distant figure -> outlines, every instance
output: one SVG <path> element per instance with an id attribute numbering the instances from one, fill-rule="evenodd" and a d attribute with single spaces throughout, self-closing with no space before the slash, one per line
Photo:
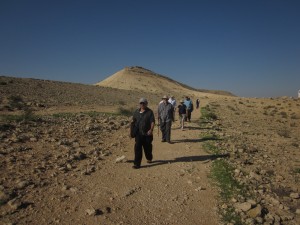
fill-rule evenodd
<path id="1" fill-rule="evenodd" d="M 184 128 L 184 123 L 186 116 L 186 105 L 184 104 L 184 100 L 181 100 L 179 105 L 178 106 L 178 110 L 180 121 L 180 125 L 182 131 Z"/>
<path id="2" fill-rule="evenodd" d="M 196 109 L 198 109 L 200 104 L 200 100 L 198 98 L 196 101 Z"/>
<path id="3" fill-rule="evenodd" d="M 300 89 L 298 92 L 298 98 L 300 98 Z"/>
<path id="4" fill-rule="evenodd" d="M 175 117 L 176 105 L 176 101 L 174 97 L 175 96 L 171 96 L 169 100 L 167 101 L 170 103 L 171 103 L 174 109 L 174 112 L 173 115 L 174 113 L 173 117 L 175 122 Z"/>
<path id="5" fill-rule="evenodd" d="M 135 127 L 137 128 L 135 139 L 134 152 L 135 153 L 134 162 L 133 168 L 136 169 L 140 168 L 142 159 L 143 152 L 142 149 L 144 149 L 145 156 L 147 160 L 148 163 L 151 163 L 153 158 L 152 151 L 153 132 L 155 121 L 154 113 L 151 109 L 147 107 L 148 103 L 147 99 L 143 98 L 142 97 L 139 101 L 140 107 L 134 113 L 132 118 L 135 123 Z"/>
<path id="6" fill-rule="evenodd" d="M 171 143 L 171 130 L 172 122 L 174 122 L 174 116 L 173 118 L 174 113 L 174 109 L 171 103 L 168 102 L 168 96 L 164 95 L 162 99 L 164 103 L 160 103 L 158 107 L 158 120 L 162 134 L 162 142 L 166 142 Z"/>
<path id="7" fill-rule="evenodd" d="M 185 106 L 186 104 L 187 110 L 187 116 L 185 120 L 186 121 L 192 122 L 191 121 L 191 114 L 193 110 L 193 104 L 191 99 L 187 96 L 186 97 L 186 98 L 184 102 Z"/>

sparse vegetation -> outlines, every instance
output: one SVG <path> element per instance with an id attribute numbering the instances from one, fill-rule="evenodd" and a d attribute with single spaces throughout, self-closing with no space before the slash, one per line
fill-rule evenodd
<path id="1" fill-rule="evenodd" d="M 280 115 L 283 117 L 281 118 L 288 118 L 288 114 L 286 112 L 282 111 L 281 113 L 280 111 Z"/>
<path id="2" fill-rule="evenodd" d="M 289 138 L 290 136 L 290 130 L 286 129 L 287 128 L 283 128 L 277 131 L 277 133 L 278 135 L 285 138 Z"/>
<path id="3" fill-rule="evenodd" d="M 208 121 L 217 120 L 218 118 L 216 114 L 212 112 L 209 105 L 206 106 L 201 108 L 201 118 L 199 118 L 203 121 L 204 119 L 204 121 Z"/>
<path id="4" fill-rule="evenodd" d="M 9 105 L 12 109 L 16 109 L 20 110 L 24 107 L 24 103 L 22 97 L 21 97 L 17 95 L 11 95 L 13 96 L 9 96 L 8 101 L 9 99 Z"/>
<path id="5" fill-rule="evenodd" d="M 134 107 L 127 109 L 128 108 L 119 107 L 118 110 L 118 114 L 120 114 L 124 116 L 132 116 L 134 111 L 135 111 L 135 108 Z"/>
<path id="6" fill-rule="evenodd" d="M 231 198 L 245 198 L 249 196 L 248 191 L 245 186 L 240 183 L 235 179 L 234 174 L 234 168 L 226 158 L 218 158 L 213 161 L 211 167 L 210 176 L 213 181 L 219 188 L 219 190 L 222 207 L 219 208 L 222 219 L 225 224 L 228 223 L 240 225 L 244 224 L 239 213 L 237 213 L 231 202 Z M 203 149 L 207 152 L 212 154 L 216 156 L 216 157 L 224 155 L 224 150 L 219 147 L 220 146 L 219 142 L 221 139 L 211 131 L 202 136 L 202 140 L 206 141 L 202 145 Z M 208 107 L 206 107 L 204 113 L 204 118 L 209 120 L 213 119 L 208 115 L 217 115 Z M 217 116 L 213 116 L 213 118 L 217 118 Z"/>

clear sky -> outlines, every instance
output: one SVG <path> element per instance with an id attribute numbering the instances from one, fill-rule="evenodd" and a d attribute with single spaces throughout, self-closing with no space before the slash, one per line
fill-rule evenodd
<path id="1" fill-rule="evenodd" d="M 239 96 L 248 97 L 261 97 L 296 96 L 300 86 L 300 0 L 147 0 L 0 0 L 0 75 L 19 77 L 26 77 L 89 84 L 93 84 L 102 80 L 127 66 L 140 66 L 196 88 L 229 91 Z"/>

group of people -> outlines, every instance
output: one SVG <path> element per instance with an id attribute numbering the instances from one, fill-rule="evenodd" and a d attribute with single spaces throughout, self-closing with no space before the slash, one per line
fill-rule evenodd
<path id="1" fill-rule="evenodd" d="M 143 149 L 148 163 L 151 163 L 153 158 L 152 151 L 153 131 L 155 123 L 155 117 L 153 112 L 148 106 L 148 100 L 142 97 L 139 101 L 140 106 L 134 113 L 132 118 L 135 127 L 137 131 L 135 135 L 135 144 L 134 149 L 135 155 L 133 168 L 136 169 L 140 168 L 143 154 Z M 176 110 L 178 107 L 178 112 L 180 120 L 180 127 L 183 131 L 184 127 L 184 122 L 191 121 L 191 114 L 193 110 L 193 103 L 191 99 L 187 96 L 185 100 L 181 100 L 180 103 L 176 109 L 176 101 L 173 95 L 169 98 L 166 94 L 162 99 L 158 106 L 157 113 L 158 125 L 160 128 L 162 136 L 161 142 L 166 142 L 172 144 L 171 139 L 171 130 L 172 124 L 175 120 L 175 116 Z M 196 101 L 196 107 L 198 110 L 200 102 L 198 98 Z"/>

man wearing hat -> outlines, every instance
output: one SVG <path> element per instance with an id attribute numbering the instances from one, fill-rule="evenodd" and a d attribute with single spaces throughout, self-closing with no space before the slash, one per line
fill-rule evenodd
<path id="1" fill-rule="evenodd" d="M 166 142 L 171 143 L 171 130 L 172 122 L 174 122 L 174 109 L 171 103 L 168 102 L 169 97 L 165 95 L 165 96 L 162 97 L 162 101 L 163 101 L 158 107 L 158 121 L 160 125 L 160 129 L 162 133 L 162 142 Z"/>
<path id="2" fill-rule="evenodd" d="M 168 100 L 168 102 L 172 104 L 174 109 L 173 115 L 174 113 L 173 117 L 175 121 L 175 117 L 176 105 L 177 105 L 175 97 L 172 95 Z"/>
<path id="3" fill-rule="evenodd" d="M 140 107 L 134 112 L 133 117 L 133 122 L 135 122 L 135 126 L 137 129 L 135 139 L 134 154 L 135 152 L 134 163 L 133 168 L 136 169 L 140 168 L 142 159 L 143 152 L 143 148 L 148 163 L 151 163 L 153 158 L 152 151 L 153 132 L 155 121 L 154 113 L 151 109 L 147 107 L 148 103 L 147 99 L 143 98 L 142 97 L 139 101 Z"/>

